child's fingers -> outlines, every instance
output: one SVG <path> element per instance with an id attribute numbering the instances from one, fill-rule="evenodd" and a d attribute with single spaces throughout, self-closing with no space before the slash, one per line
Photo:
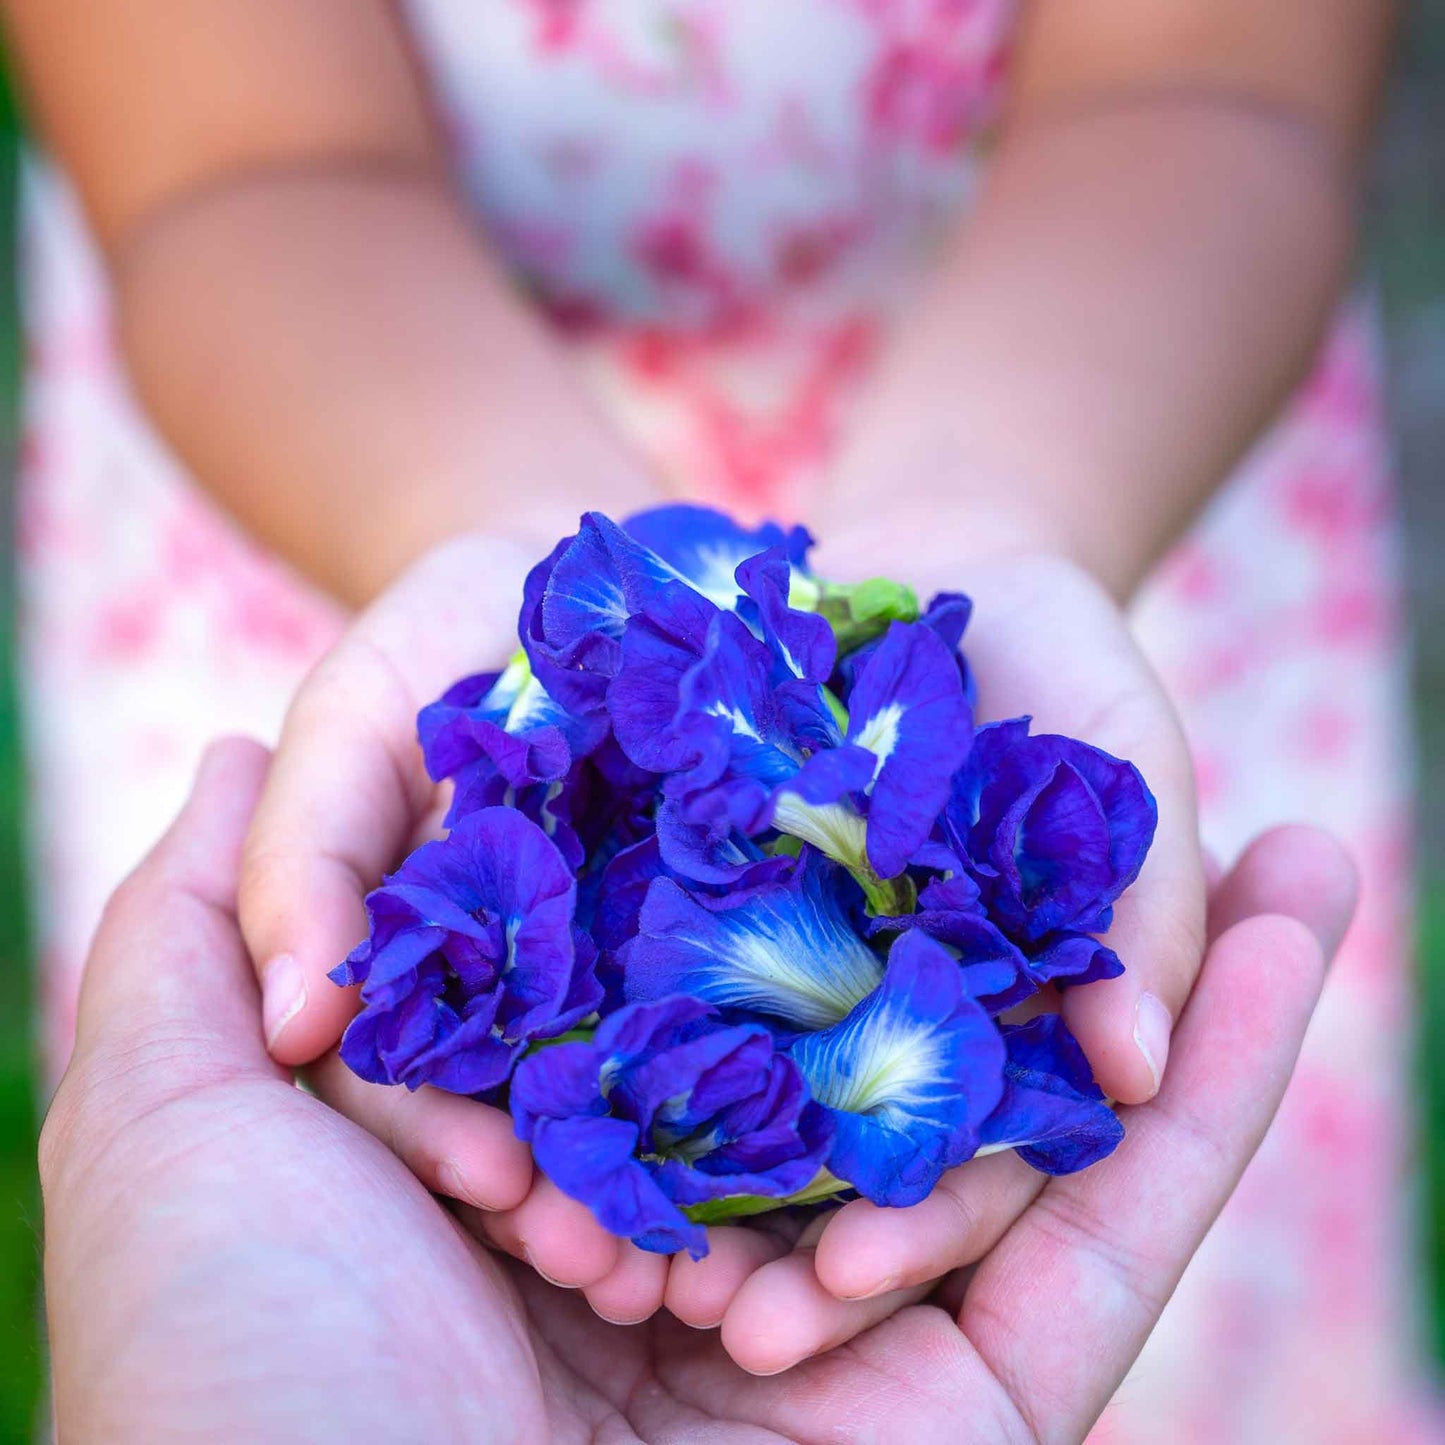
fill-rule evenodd
<path id="1" fill-rule="evenodd" d="M 743 1369 L 758 1375 L 774 1375 L 816 1354 L 833 1348 L 928 1294 L 928 1285 L 893 1291 L 867 1300 L 841 1301 L 829 1293 L 816 1278 L 811 1249 L 799 1249 L 758 1269 L 742 1284 L 723 1318 L 721 1339 L 726 1352 Z"/>
<path id="2" fill-rule="evenodd" d="M 670 1312 L 687 1325 L 704 1330 L 719 1326 L 739 1289 L 758 1269 L 787 1253 L 790 1247 L 785 1239 L 761 1227 L 723 1225 L 708 1229 L 709 1254 L 698 1261 L 683 1253 L 672 1257 L 664 1301 Z"/>
<path id="3" fill-rule="evenodd" d="M 414 1091 L 370 1084 L 356 1078 L 333 1051 L 308 1071 L 308 1079 L 319 1096 L 330 1106 L 387 1144 L 429 1190 L 485 1210 L 502 1211 L 516 1208 L 527 1196 L 534 1176 L 530 1150 L 515 1134 L 512 1121 L 507 1112 L 473 1100 L 428 1087 Z"/>
<path id="4" fill-rule="evenodd" d="M 1045 1177 L 1029 1167 L 1010 1151 L 972 1161 L 945 1174 L 924 1201 L 905 1209 L 882 1208 L 860 1199 L 846 1205 L 830 1218 L 817 1244 L 814 1266 L 818 1281 L 838 1300 L 857 1301 L 934 1281 L 954 1268 L 975 1262 L 991 1249 L 1044 1185 Z"/>
<path id="5" fill-rule="evenodd" d="M 1209 930 L 1211 941 L 1244 919 L 1265 912 L 1280 912 L 1304 922 L 1315 933 L 1327 958 L 1334 956 L 1348 928 L 1358 896 L 1358 872 L 1347 850 L 1329 834 L 1312 826 L 1294 824 L 1274 828 L 1252 841 L 1210 899 Z"/>
<path id="6" fill-rule="evenodd" d="M 466 1209 L 462 1214 L 469 1226 L 492 1246 L 527 1263 L 550 1283 L 567 1288 L 587 1288 L 603 1280 L 618 1264 L 620 1240 L 600 1226 L 587 1208 L 564 1194 L 545 1176 L 537 1173 L 527 1197 L 514 1210 L 491 1215 Z"/>
<path id="7" fill-rule="evenodd" d="M 239 920 L 262 983 L 265 1033 L 274 1058 L 292 1065 L 307 1063 L 335 1044 L 356 1006 L 354 994 L 337 988 L 325 977 L 367 933 L 363 897 L 405 854 L 435 792 L 425 771 L 415 732 L 416 712 L 462 674 L 501 660 L 516 643 L 506 640 L 525 564 L 510 548 L 482 537 L 466 537 L 430 554 L 359 618 L 303 685 L 291 707 L 246 847 L 239 896 Z"/>
<path id="8" fill-rule="evenodd" d="M 275 1070 L 258 1045 L 255 989 L 234 920 L 235 890 L 243 839 L 267 768 L 267 749 L 249 739 L 231 738 L 213 743 L 204 755 L 185 806 L 165 835 L 109 901 L 88 958 L 79 1004 L 76 1041 L 79 1054 L 102 1042 L 127 1060 L 126 1082 L 183 1090 L 189 1081 L 186 1069 L 205 1080 L 226 1064 L 271 1075 Z M 149 1049 L 166 1053 L 167 1068 L 148 1073 L 133 1066 Z"/>
<path id="9" fill-rule="evenodd" d="M 1297 919 L 1267 914 L 1238 923 L 1215 942 L 1180 1026 L 1175 1062 L 1157 1099 L 1122 1113 L 1127 1136 L 1114 1156 L 1076 1175 L 1054 1180 L 978 1268 L 964 1301 L 959 1325 L 1016 1402 L 1038 1439 L 1081 1439 L 1132 1363 L 1179 1278 L 1269 1125 L 1288 1081 L 1323 981 L 1324 957 L 1315 934 Z"/>
<path id="10" fill-rule="evenodd" d="M 610 1323 L 622 1325 L 638 1324 L 649 1318 L 662 1306 L 669 1273 L 669 1260 L 667 1256 L 641 1250 L 629 1241 L 621 1241 L 618 1248 L 617 1260 L 611 1271 L 598 1282 L 585 1288 L 584 1293 L 595 1313 Z"/>

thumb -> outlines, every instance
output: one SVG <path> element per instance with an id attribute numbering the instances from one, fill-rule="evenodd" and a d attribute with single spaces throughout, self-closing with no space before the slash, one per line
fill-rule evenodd
<path id="1" fill-rule="evenodd" d="M 230 738 L 212 744 L 202 759 L 189 799 L 167 833 L 109 901 L 84 973 L 77 1023 L 76 1061 L 103 1054 L 124 1059 L 126 1079 L 162 1078 L 167 1091 L 194 1086 L 235 1071 L 272 1071 L 262 1038 L 258 989 L 234 916 L 242 844 L 269 761 L 269 750 L 248 739 Z"/>

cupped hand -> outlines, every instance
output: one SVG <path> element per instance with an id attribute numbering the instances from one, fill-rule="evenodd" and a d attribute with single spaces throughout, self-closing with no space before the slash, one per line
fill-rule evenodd
<path id="1" fill-rule="evenodd" d="M 1349 911 L 1347 870 L 1309 878 L 1291 860 L 1329 854 L 1319 835 L 1275 835 L 1255 847 L 1215 895 L 1216 937 L 1175 1031 L 1172 1065 L 1155 1100 L 1126 1110 L 1126 1139 L 1113 1157 L 1080 1175 L 1049 1182 L 971 1270 L 922 1303 L 898 1295 L 853 1307 L 863 1328 L 846 1348 L 760 1380 L 728 1358 L 767 1347 L 769 1320 L 725 1321 L 720 1339 L 664 1316 L 630 1329 L 601 1322 L 582 1300 L 481 1249 L 403 1165 L 366 1132 L 291 1084 L 264 1046 L 260 1001 L 233 912 L 242 838 L 266 762 L 263 749 L 234 742 L 212 750 L 181 820 L 110 907 L 86 975 L 75 1056 L 42 1135 L 47 1285 L 58 1420 L 62 1438 L 155 1439 L 829 1440 L 871 1438 L 1001 1441 L 1081 1439 L 1120 1381 L 1276 1109 L 1322 983 L 1326 948 Z M 790 1309 L 805 1316 L 825 1302 L 800 1274 Z"/>
<path id="2" fill-rule="evenodd" d="M 264 1033 L 271 1056 L 282 1065 L 306 1068 L 308 1082 L 323 1099 L 388 1144 L 428 1189 L 471 1206 L 475 1230 L 555 1280 L 582 1287 L 598 1284 L 619 1265 L 619 1245 L 586 1211 L 533 1172 L 530 1155 L 503 1110 L 428 1087 L 413 1092 L 363 1083 L 343 1066 L 335 1047 L 358 1006 L 355 989 L 340 989 L 326 976 L 368 932 L 363 899 L 420 841 L 439 832 L 448 794 L 427 777 L 416 737 L 416 713 L 462 675 L 504 665 L 516 647 L 516 626 L 524 576 L 536 557 L 508 542 L 469 533 L 427 554 L 358 617 L 303 684 L 291 706 L 244 845 L 239 882 L 238 921 L 262 988 Z M 665 1261 L 649 1259 L 646 1266 L 665 1273 Z"/>

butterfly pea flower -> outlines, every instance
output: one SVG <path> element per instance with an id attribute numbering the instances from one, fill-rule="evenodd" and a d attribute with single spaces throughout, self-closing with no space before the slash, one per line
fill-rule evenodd
<path id="1" fill-rule="evenodd" d="M 523 646 L 546 687 L 570 709 L 581 714 L 603 707 L 608 684 L 621 668 L 623 636 L 630 618 L 655 608 L 691 613 L 704 627 L 710 612 L 735 608 L 740 593 L 735 574 L 740 562 L 772 547 L 779 548 L 801 580 L 811 539 L 801 527 L 788 532 L 772 524 L 745 530 L 719 512 L 679 504 L 636 514 L 620 527 L 600 513 L 586 513 L 575 536 L 564 540 L 527 578 L 519 627 Z"/>
<path id="2" fill-rule="evenodd" d="M 1009 937 L 1027 944 L 1055 943 L 1073 959 L 1086 948 L 1076 940 L 1052 940 L 1051 935 L 1089 935 L 1107 930 L 1115 901 L 1136 878 L 1154 836 L 1157 805 L 1136 768 L 1088 744 L 1061 736 L 1029 734 L 1029 719 L 1021 718 L 980 727 L 965 763 L 956 776 L 942 822 L 946 838 L 980 888 L 989 915 Z"/>
<path id="3" fill-rule="evenodd" d="M 623 1007 L 602 1021 L 591 1040 L 563 1042 L 539 1048 L 517 1068 L 509 1097 L 517 1135 L 531 1145 L 537 1165 L 565 1193 L 587 1206 L 604 1228 L 654 1253 L 688 1250 L 695 1259 L 707 1254 L 706 1232 L 687 1212 L 721 1199 L 781 1200 L 806 1188 L 820 1172 L 832 1141 L 830 1116 L 811 1099 L 797 1066 L 779 1051 L 766 1029 L 753 1025 L 726 1025 L 705 1002 L 678 996 Z"/>
<path id="4" fill-rule="evenodd" d="M 751 886 L 735 885 L 719 896 L 708 896 L 663 875 L 649 882 L 634 936 L 620 952 L 625 994 L 630 1001 L 647 1001 L 685 992 L 731 1015 L 757 1018 L 788 1029 L 820 1029 L 838 1022 L 874 990 L 884 973 L 877 954 L 858 934 L 849 917 L 849 891 L 858 892 L 844 871 L 809 848 L 783 878 L 769 877 Z"/>
<path id="5" fill-rule="evenodd" d="M 973 1156 L 981 1143 L 983 1126 L 1001 1101 L 1005 1044 L 991 1016 L 967 991 L 962 971 L 946 949 L 920 931 L 903 934 L 893 945 L 882 981 L 836 1025 L 795 1038 L 788 1047 L 814 1097 L 832 1113 L 835 1135 L 828 1165 L 830 1172 L 876 1204 L 901 1207 L 921 1201 L 947 1169 Z"/>
<path id="6" fill-rule="evenodd" d="M 1003 1025 L 1001 1032 L 1007 1051 L 1002 1099 L 982 1128 L 981 1143 L 989 1149 L 1013 1148 L 1029 1165 L 1051 1176 L 1076 1172 L 1111 1154 L 1124 1137 L 1123 1127 L 1096 1084 L 1086 1058 L 1061 1017 L 1045 1013 L 1020 1026 Z"/>
<path id="7" fill-rule="evenodd" d="M 672 767 L 663 792 L 678 802 L 681 821 L 716 838 L 736 832 L 753 837 L 771 828 L 808 842 L 853 871 L 881 911 L 904 906 L 896 894 L 875 885 L 901 875 L 915 850 L 927 840 L 949 795 L 951 777 L 969 750 L 973 721 L 953 654 L 931 628 L 894 622 L 859 674 L 845 715 L 840 719 L 823 688 L 800 676 L 778 677 L 778 649 L 755 637 L 736 613 L 714 616 L 702 656 L 691 668 L 673 669 L 654 691 L 639 691 L 635 720 L 625 716 L 635 694 L 615 688 L 610 697 L 619 738 L 625 748 L 631 733 L 664 711 L 675 681 L 676 713 L 666 735 Z"/>
<path id="8" fill-rule="evenodd" d="M 467 815 L 442 840 L 426 843 L 366 898 L 370 935 L 330 976 L 340 985 L 361 984 L 361 1007 L 341 1042 L 341 1058 L 360 1078 L 377 1083 L 429 1084 L 458 1094 L 481 1094 L 502 1084 L 531 1040 L 559 1035 L 592 1013 L 601 1001 L 592 942 L 574 926 L 576 883 L 559 850 L 539 827 L 514 808 L 498 807 Z"/>

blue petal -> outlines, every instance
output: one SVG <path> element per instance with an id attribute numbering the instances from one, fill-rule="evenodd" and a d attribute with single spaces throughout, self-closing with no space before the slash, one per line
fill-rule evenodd
<path id="1" fill-rule="evenodd" d="M 829 1169 L 875 1203 L 900 1207 L 923 1199 L 945 1170 L 976 1152 L 980 1129 L 1001 1094 L 1004 1044 L 989 1015 L 966 993 L 959 968 L 942 946 L 916 931 L 895 942 L 882 984 L 838 1025 L 796 1039 L 790 1050 L 817 1100 L 832 1110 L 836 1133 Z"/>
<path id="2" fill-rule="evenodd" d="M 1098 1088 L 1081 1049 L 1059 1015 L 1044 1014 L 1020 1026 L 1005 1026 L 1002 1031 L 1008 1052 L 1003 1098 L 983 1127 L 981 1143 L 995 1147 L 1014 1147 L 1027 1164 L 1047 1174 L 1066 1174 L 1082 1169 L 1112 1153 L 1124 1136 L 1123 1127 Z"/>
<path id="3" fill-rule="evenodd" d="M 868 813 L 867 847 L 869 862 L 881 878 L 897 877 L 927 838 L 950 795 L 951 780 L 968 753 L 972 736 L 972 717 L 952 653 L 932 630 L 921 624 L 894 623 L 860 674 L 849 701 L 848 742 L 869 751 L 876 760 Z"/>
<path id="4" fill-rule="evenodd" d="M 794 1027 L 817 1029 L 840 1020 L 876 986 L 882 971 L 876 956 L 850 926 L 837 890 L 847 883 L 846 875 L 813 853 L 806 852 L 786 882 L 769 882 L 719 898 L 699 897 L 664 877 L 650 886 L 637 937 L 624 949 L 624 987 L 629 1000 L 651 999 L 686 992 L 725 1009 L 772 1018 Z"/>

